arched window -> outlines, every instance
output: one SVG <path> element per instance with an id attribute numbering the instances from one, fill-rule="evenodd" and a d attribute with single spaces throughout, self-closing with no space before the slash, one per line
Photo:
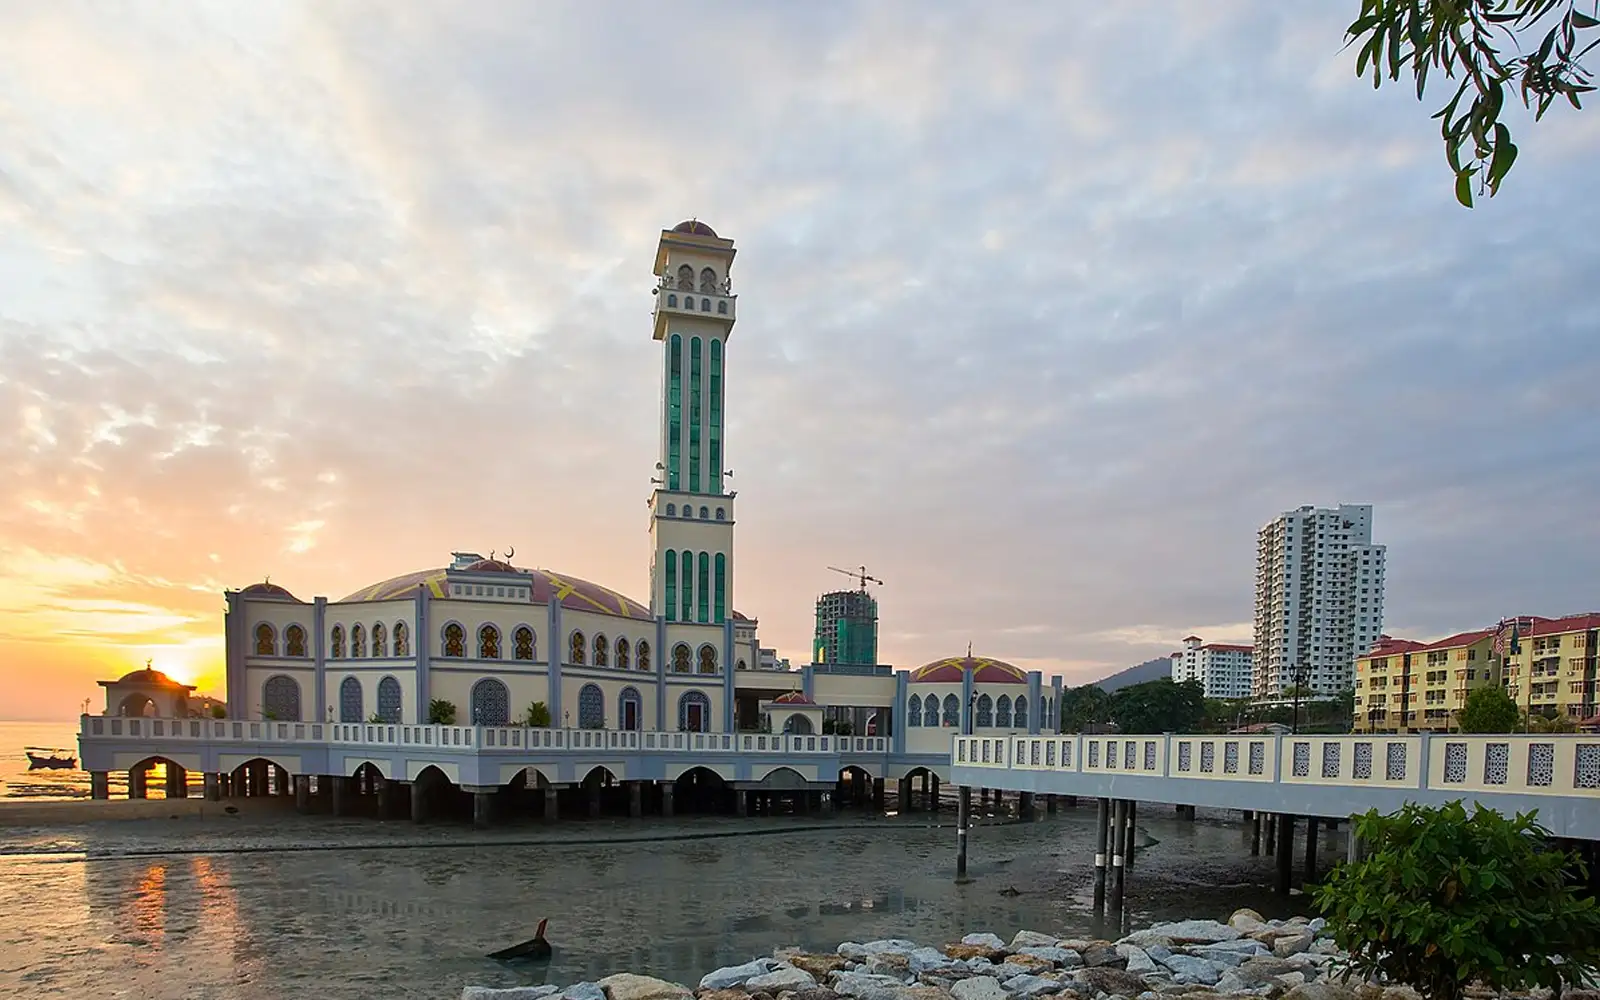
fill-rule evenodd
<path id="1" fill-rule="evenodd" d="M 330 657 L 336 659 L 345 657 L 345 635 L 344 628 L 340 625 L 334 625 L 331 630 L 330 647 Z"/>
<path id="2" fill-rule="evenodd" d="M 692 292 L 695 288 L 695 280 L 694 269 L 689 264 L 684 264 L 678 269 L 677 276 L 677 285 L 678 289 Z"/>
<path id="3" fill-rule="evenodd" d="M 476 682 L 471 689 L 471 700 L 472 724 L 480 726 L 504 726 L 509 724 L 509 694 L 506 685 L 497 679 L 483 678 Z"/>
<path id="4" fill-rule="evenodd" d="M 694 512 L 692 505 L 685 504 L 682 509 L 682 517 L 686 519 L 693 518 Z M 687 556 L 692 555 L 685 550 L 684 555 Z"/>
<path id="5" fill-rule="evenodd" d="M 301 721 L 301 702 L 299 685 L 295 679 L 285 675 L 276 675 L 266 680 L 263 687 L 263 713 L 266 718 L 278 721 Z"/>
<path id="6" fill-rule="evenodd" d="M 524 625 L 517 628 L 514 633 L 514 659 L 530 661 L 535 659 L 535 632 L 529 627 Z"/>
<path id="7" fill-rule="evenodd" d="M 364 658 L 366 654 L 366 635 L 364 626 L 358 623 L 351 627 L 351 658 Z"/>
<path id="8" fill-rule="evenodd" d="M 667 297 L 667 306 L 675 308 L 678 304 L 678 296 L 675 294 L 669 294 Z"/>
<path id="9" fill-rule="evenodd" d="M 783 725 L 782 732 L 786 734 L 805 735 L 810 735 L 814 733 L 814 728 L 810 718 L 802 714 L 796 713 L 789 716 Z"/>
<path id="10" fill-rule="evenodd" d="M 642 701 L 639 691 L 630 685 L 624 688 L 619 696 L 618 711 L 618 728 L 625 731 L 637 731 L 641 729 L 642 723 Z"/>
<path id="11" fill-rule="evenodd" d="M 705 506 L 701 506 L 699 509 L 699 519 L 709 519 L 709 509 Z"/>
<path id="12" fill-rule="evenodd" d="M 988 694 L 982 694 L 977 700 L 975 726 L 981 728 L 989 728 L 994 725 L 993 712 L 993 702 Z"/>
<path id="13" fill-rule="evenodd" d="M 651 648 L 649 642 L 644 640 L 640 640 L 637 645 L 637 665 L 639 670 L 644 671 L 648 671 L 652 670 L 651 657 Z"/>
<path id="14" fill-rule="evenodd" d="M 485 624 L 478 630 L 478 657 L 482 659 L 501 659 L 501 635 L 497 627 L 492 624 Z"/>
<path id="15" fill-rule="evenodd" d="M 397 658 L 410 655 L 409 644 L 409 629 L 405 622 L 401 621 L 395 623 L 393 630 L 394 646 L 394 654 Z"/>
<path id="16" fill-rule="evenodd" d="M 341 683 L 339 693 L 339 721 L 343 723 L 358 723 L 363 721 L 363 693 L 359 680 L 353 676 L 346 676 Z"/>
<path id="17" fill-rule="evenodd" d="M 908 728 L 915 727 L 920 727 L 922 723 L 922 704 L 920 696 L 913 696 L 908 700 L 906 724 Z"/>
<path id="18" fill-rule="evenodd" d="M 444 656 L 456 658 L 465 657 L 465 636 L 464 629 L 460 624 L 452 622 L 446 625 L 443 631 L 444 647 Z"/>
<path id="19" fill-rule="evenodd" d="M 388 657 L 387 638 L 387 633 L 384 625 L 380 622 L 374 624 L 372 628 L 372 656 L 377 657 Z"/>
<path id="20" fill-rule="evenodd" d="M 673 517 L 677 515 L 676 504 L 672 503 L 668 503 L 666 506 L 666 516 Z"/>
<path id="21" fill-rule="evenodd" d="M 580 631 L 574 631 L 571 635 L 569 645 L 569 663 L 577 665 L 582 665 L 586 664 L 587 646 L 586 636 Z"/>
<path id="22" fill-rule="evenodd" d="M 707 267 L 701 270 L 699 278 L 699 291 L 702 293 L 708 293 L 715 294 L 717 291 L 717 281 L 715 272 L 711 268 Z"/>
<path id="23" fill-rule="evenodd" d="M 603 729 L 605 725 L 604 712 L 604 697 L 599 685 L 589 682 L 581 687 L 578 698 L 578 711 L 579 727 L 585 729 Z"/>
<path id="24" fill-rule="evenodd" d="M 385 676 L 378 684 L 378 716 L 384 723 L 400 723 L 402 710 L 402 689 L 397 679 L 391 676 Z"/>
<path id="25" fill-rule="evenodd" d="M 716 510 L 715 519 L 719 521 L 723 521 L 726 520 L 726 513 L 725 508 L 719 506 Z"/>
<path id="26" fill-rule="evenodd" d="M 1027 697 L 1019 695 L 1015 700 L 1014 706 L 1013 727 L 1025 729 L 1029 727 L 1028 706 Z"/>
<path id="27" fill-rule="evenodd" d="M 1011 728 L 1012 706 L 1010 696 L 1002 695 L 996 700 L 995 709 L 995 726 L 1002 729 Z"/>
<path id="28" fill-rule="evenodd" d="M 631 646 L 624 637 L 618 637 L 615 642 L 616 666 L 620 669 L 629 669 L 631 665 Z"/>
<path id="29" fill-rule="evenodd" d="M 274 629 L 270 624 L 263 622 L 256 627 L 255 634 L 255 656 L 273 656 L 276 652 L 276 645 Z"/>
<path id="30" fill-rule="evenodd" d="M 943 704 L 943 725 L 947 727 L 959 727 L 961 723 L 960 714 L 961 710 L 959 701 L 955 694 L 946 695 Z"/>
<path id="31" fill-rule="evenodd" d="M 925 727 L 937 727 L 939 723 L 939 703 L 934 695 L 930 694 L 924 698 L 923 723 Z"/>
<path id="32" fill-rule="evenodd" d="M 711 311 L 711 304 L 709 298 L 702 298 L 700 301 L 700 305 L 701 311 L 707 312 Z"/>
<path id="33" fill-rule="evenodd" d="M 596 634 L 593 641 L 593 661 L 595 666 L 610 666 L 610 646 L 607 637 L 603 634 Z"/>
<path id="34" fill-rule="evenodd" d="M 728 313 L 728 304 L 726 300 L 722 300 L 717 303 L 717 313 L 725 315 Z"/>
<path id="35" fill-rule="evenodd" d="M 713 674 L 717 672 L 717 655 L 714 647 L 707 644 L 700 646 L 698 658 L 698 672 L 702 674 Z"/>
<path id="36" fill-rule="evenodd" d="M 673 648 L 672 657 L 672 670 L 676 673 L 690 673 L 692 668 L 691 651 L 687 644 L 679 643 Z"/>
<path id="37" fill-rule="evenodd" d="M 679 698 L 678 712 L 679 730 L 687 732 L 707 732 L 710 728 L 710 703 L 708 697 L 701 691 L 688 691 Z"/>
<path id="38" fill-rule="evenodd" d="M 285 644 L 285 655 L 291 657 L 298 657 L 303 658 L 307 656 L 306 639 L 306 633 L 304 628 L 297 624 L 291 624 L 284 632 Z"/>

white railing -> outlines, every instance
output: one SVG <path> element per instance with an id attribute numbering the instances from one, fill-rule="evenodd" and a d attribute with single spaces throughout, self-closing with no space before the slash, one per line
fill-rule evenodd
<path id="1" fill-rule="evenodd" d="M 377 723 L 322 723 L 135 717 L 82 716 L 80 734 L 84 740 L 246 743 L 268 742 L 506 752 L 588 751 L 701 752 L 793 754 L 888 753 L 887 737 L 839 736 L 828 734 L 704 733 Z"/>
<path id="2" fill-rule="evenodd" d="M 1085 736 L 955 737 L 952 761 L 956 766 L 1010 770 L 1068 772 L 1099 776 L 1125 775 L 1191 780 L 1280 783 L 1305 785 L 1568 796 L 1600 799 L 1600 737 L 1579 735 L 1447 735 L 1261 736 L 1235 734 L 1215 736 Z"/>

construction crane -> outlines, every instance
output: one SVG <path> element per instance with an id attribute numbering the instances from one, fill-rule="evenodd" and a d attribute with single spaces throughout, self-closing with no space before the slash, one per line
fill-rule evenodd
<path id="1" fill-rule="evenodd" d="M 868 574 L 864 565 L 857 570 L 850 570 L 829 566 L 829 570 L 845 575 L 858 580 L 860 589 L 863 593 L 867 591 L 867 583 L 882 585 L 884 581 Z"/>

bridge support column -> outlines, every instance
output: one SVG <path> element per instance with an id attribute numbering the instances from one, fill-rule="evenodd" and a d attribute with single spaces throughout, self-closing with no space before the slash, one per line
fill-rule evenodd
<path id="1" fill-rule="evenodd" d="M 601 796 L 602 786 L 597 783 L 589 787 L 588 792 L 588 801 L 587 806 L 589 819 L 599 818 L 601 810 Z"/>
<path id="2" fill-rule="evenodd" d="M 1110 845 L 1112 856 L 1112 893 L 1114 904 L 1120 910 L 1125 891 L 1125 863 L 1124 850 L 1126 838 L 1125 831 L 1127 803 L 1123 800 L 1113 801 L 1110 835 Z"/>
<path id="3" fill-rule="evenodd" d="M 630 818 L 637 819 L 642 817 L 642 793 L 643 783 L 638 781 L 629 781 L 628 785 L 629 813 Z"/>
<path id="4" fill-rule="evenodd" d="M 412 781 L 410 787 L 410 811 L 412 822 L 421 823 L 426 820 L 428 813 L 428 805 L 426 792 L 424 784 L 419 781 Z"/>
<path id="5" fill-rule="evenodd" d="M 1268 855 L 1276 855 L 1276 841 L 1279 824 L 1277 815 L 1268 813 L 1264 818 L 1265 834 L 1264 850 Z"/>
<path id="6" fill-rule="evenodd" d="M 1046 815 L 1054 815 L 1057 811 L 1057 796 L 1053 794 L 1046 794 L 1045 799 Z"/>
<path id="7" fill-rule="evenodd" d="M 310 782 L 309 775 L 300 774 L 293 776 L 295 803 L 296 811 L 302 814 L 310 813 Z"/>
<path id="8" fill-rule="evenodd" d="M 130 771 L 128 780 L 129 788 L 128 798 L 133 799 L 147 799 L 147 787 L 148 773 L 146 769 L 141 767 Z"/>
<path id="9" fill-rule="evenodd" d="M 187 797 L 187 772 L 179 765 L 168 763 L 166 767 L 166 774 L 165 787 L 166 797 L 170 799 L 183 798 Z"/>
<path id="10" fill-rule="evenodd" d="M 1249 840 L 1250 852 L 1252 856 L 1258 856 L 1261 851 L 1263 835 L 1263 826 L 1261 813 L 1253 812 L 1250 817 L 1247 835 Z"/>
<path id="11" fill-rule="evenodd" d="M 474 826 L 481 828 L 486 828 L 492 825 L 493 817 L 494 791 L 480 788 L 473 788 L 473 810 Z"/>
<path id="12" fill-rule="evenodd" d="M 748 816 L 749 812 L 749 793 L 741 788 L 735 791 L 735 811 L 737 816 L 742 817 Z"/>
<path id="13" fill-rule="evenodd" d="M 1020 792 L 1018 799 L 1018 809 L 1020 818 L 1030 820 L 1034 819 L 1035 810 L 1034 805 L 1034 797 L 1032 793 L 1028 792 Z"/>
<path id="14" fill-rule="evenodd" d="M 1128 799 L 1125 806 L 1125 839 L 1123 855 L 1124 859 L 1124 870 L 1131 867 L 1133 861 L 1137 836 L 1135 827 L 1137 811 L 1137 802 Z"/>
<path id="15" fill-rule="evenodd" d="M 929 793 L 928 802 L 928 807 L 931 811 L 938 812 L 940 809 L 940 782 L 938 776 L 929 772 L 927 777 Z"/>
<path id="16" fill-rule="evenodd" d="M 873 803 L 880 810 L 884 809 L 886 796 L 886 781 L 882 777 L 873 779 Z"/>
<path id="17" fill-rule="evenodd" d="M 1097 802 L 1096 828 L 1094 866 L 1094 908 L 1098 910 L 1103 909 L 1105 902 L 1107 874 L 1107 854 L 1110 812 L 1110 799 L 1100 798 Z"/>
<path id="18" fill-rule="evenodd" d="M 221 797 L 222 776 L 217 773 L 204 773 L 204 798 L 209 801 L 219 801 Z"/>
<path id="19" fill-rule="evenodd" d="M 1364 843 L 1357 834 L 1353 822 L 1348 828 L 1347 843 L 1347 862 L 1351 864 L 1357 863 L 1363 859 L 1365 852 Z"/>
<path id="20" fill-rule="evenodd" d="M 559 817 L 558 789 L 552 785 L 544 787 L 543 820 L 550 822 L 556 821 Z"/>
<path id="21" fill-rule="evenodd" d="M 91 775 L 91 799 L 104 800 L 109 799 L 109 774 L 105 771 L 93 771 Z"/>
<path id="22" fill-rule="evenodd" d="M 669 782 L 662 783 L 662 817 L 672 817 L 674 814 L 674 788 L 673 784 Z"/>
<path id="23" fill-rule="evenodd" d="M 1290 891 L 1292 878 L 1293 831 L 1294 817 L 1287 814 L 1277 815 L 1275 843 L 1276 851 L 1276 891 L 1286 896 Z"/>
<path id="24" fill-rule="evenodd" d="M 378 817 L 381 820 L 387 820 L 391 816 L 396 795 L 396 783 L 393 779 L 380 778 L 377 783 L 375 791 Z"/>
<path id="25" fill-rule="evenodd" d="M 1078 804 L 1077 797 L 1078 796 L 1072 795 L 1061 796 L 1062 804 L 1069 808 L 1076 808 Z"/>
<path id="26" fill-rule="evenodd" d="M 971 821 L 971 788 L 963 785 L 958 788 L 957 818 L 958 838 L 956 877 L 958 882 L 965 881 L 967 876 L 969 828 Z"/>
<path id="27" fill-rule="evenodd" d="M 1306 827 L 1305 859 L 1304 863 L 1303 882 L 1308 883 L 1314 882 L 1316 878 L 1317 855 L 1319 834 L 1319 819 L 1313 816 L 1306 819 Z"/>
<path id="28" fill-rule="evenodd" d="M 912 787 L 912 777 L 904 776 L 898 780 L 897 796 L 899 812 L 903 815 L 911 811 Z"/>
<path id="29" fill-rule="evenodd" d="M 331 806 L 333 815 L 337 817 L 348 816 L 350 795 L 349 779 L 342 775 L 330 776 L 325 775 L 320 777 L 329 784 L 331 791 Z M 413 786 L 413 795 L 415 791 Z"/>

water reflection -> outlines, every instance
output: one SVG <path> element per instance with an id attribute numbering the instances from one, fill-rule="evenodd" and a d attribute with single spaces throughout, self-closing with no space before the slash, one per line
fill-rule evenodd
<path id="1" fill-rule="evenodd" d="M 86 994 L 114 981 L 125 996 L 164 997 L 432 997 L 456 995 L 463 984 L 570 983 L 631 969 L 692 983 L 708 970 L 789 945 L 830 949 L 840 941 L 902 936 L 936 945 L 973 930 L 1047 929 L 1071 936 L 1119 936 L 1117 924 L 1201 913 L 1222 915 L 1238 904 L 1283 913 L 1283 903 L 1265 891 L 1272 862 L 1242 853 L 1237 829 L 1218 824 L 1150 823 L 1161 844 L 1140 855 L 1130 876 L 1128 910 L 1102 926 L 1089 910 L 1093 816 L 1087 813 L 1045 823 L 986 829 L 974 842 L 971 884 L 954 884 L 952 831 L 885 824 L 856 831 L 796 831 L 792 836 L 625 844 L 504 845 L 446 850 L 345 850 L 57 861 L 0 856 L 0 944 L 44 939 L 18 971 L 0 970 L 0 986 Z M 557 951 L 549 967 L 510 968 L 485 959 L 486 952 L 525 939 L 545 916 Z"/>

